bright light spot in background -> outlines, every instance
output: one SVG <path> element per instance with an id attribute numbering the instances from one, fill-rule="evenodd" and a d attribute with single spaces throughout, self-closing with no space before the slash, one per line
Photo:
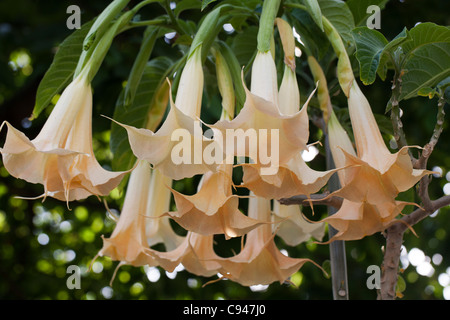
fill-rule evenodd
<path id="1" fill-rule="evenodd" d="M 176 36 L 176 32 L 168 32 L 170 33 L 166 33 L 164 39 L 166 43 L 170 43 L 170 40 L 174 38 Z"/>
<path id="2" fill-rule="evenodd" d="M 283 255 L 288 256 L 288 252 L 284 249 L 281 249 L 280 251 Z"/>
<path id="3" fill-rule="evenodd" d="M 103 288 L 102 287 L 101 293 L 104 297 L 104 298 L 108 299 L 112 298 L 113 294 L 113 289 L 111 287 L 107 286 Z"/>
<path id="4" fill-rule="evenodd" d="M 235 30 L 232 25 L 233 24 L 227 23 L 223 25 L 223 29 L 229 34 L 233 33 Z"/>
<path id="5" fill-rule="evenodd" d="M 25 76 L 29 76 L 33 71 L 33 69 L 31 65 L 31 58 L 27 51 L 24 49 L 20 49 L 13 51 L 10 56 L 10 60 L 8 64 L 14 72 L 15 71 L 21 70 L 22 72 Z"/>
<path id="6" fill-rule="evenodd" d="M 401 248 L 400 261 L 402 265 L 402 268 L 405 269 L 409 266 L 410 263 L 409 262 L 407 249 L 402 244 Z"/>
<path id="7" fill-rule="evenodd" d="M 438 253 L 432 256 L 432 260 L 433 264 L 438 265 L 440 265 L 442 263 L 443 259 L 442 255 Z"/>
<path id="8" fill-rule="evenodd" d="M 319 152 L 319 150 L 314 146 L 309 146 L 307 151 L 303 151 L 302 153 L 302 157 L 305 162 L 308 162 L 313 160 Z"/>
<path id="9" fill-rule="evenodd" d="M 430 262 L 426 261 L 425 261 L 421 263 L 416 267 L 416 269 L 417 273 L 423 276 L 431 277 L 434 273 L 435 270 L 434 269 Z"/>
<path id="10" fill-rule="evenodd" d="M 450 181 L 450 171 L 448 171 L 446 175 L 447 176 L 445 176 L 447 181 Z"/>
<path id="11" fill-rule="evenodd" d="M 444 288 L 443 291 L 443 296 L 445 300 L 450 300 L 450 286 L 448 286 Z"/>
<path id="12" fill-rule="evenodd" d="M 438 276 L 438 280 L 439 284 L 443 287 L 446 287 L 450 285 L 450 275 L 449 275 L 446 273 L 442 273 Z"/>
<path id="13" fill-rule="evenodd" d="M 147 270 L 145 270 L 147 277 L 150 282 L 157 282 L 160 278 L 161 275 L 159 270 L 155 267 L 150 267 L 146 266 L 145 269 Z"/>
<path id="14" fill-rule="evenodd" d="M 187 278 L 187 283 L 188 287 L 193 288 L 197 288 L 199 285 L 198 280 L 193 278 L 189 278 L 188 280 Z"/>
<path id="15" fill-rule="evenodd" d="M 175 279 L 177 274 L 177 272 L 175 271 L 171 272 L 165 271 L 166 276 L 170 279 Z"/>
<path id="16" fill-rule="evenodd" d="M 49 236 L 46 234 L 44 233 L 42 233 L 38 235 L 37 240 L 39 243 L 39 244 L 43 245 L 47 245 L 49 242 Z"/>
<path id="17" fill-rule="evenodd" d="M 176 8 L 176 3 L 174 2 L 170 2 L 170 9 L 173 10 Z"/>
<path id="18" fill-rule="evenodd" d="M 305 44 L 302 42 L 300 34 L 297 33 L 295 27 L 293 27 L 293 34 L 296 40 L 303 45 Z"/>
<path id="19" fill-rule="evenodd" d="M 412 265 L 417 267 L 419 264 L 425 261 L 425 255 L 423 251 L 417 248 L 413 248 L 409 251 L 408 256 L 408 258 L 410 262 Z"/>
<path id="20" fill-rule="evenodd" d="M 64 233 L 67 232 L 71 231 L 72 229 L 71 223 L 68 221 L 62 221 L 59 226 L 60 231 Z"/>
<path id="21" fill-rule="evenodd" d="M 100 262 L 97 261 L 93 263 L 92 268 L 93 272 L 96 273 L 101 273 L 103 270 L 103 264 Z"/>
<path id="22" fill-rule="evenodd" d="M 301 57 L 302 53 L 301 49 L 297 47 L 295 47 L 294 53 L 296 57 Z"/>
<path id="23" fill-rule="evenodd" d="M 444 170 L 440 167 L 436 166 L 432 168 L 432 172 L 433 171 L 438 173 L 433 173 L 433 176 L 437 178 L 442 177 L 443 171 Z"/>
<path id="24" fill-rule="evenodd" d="M 253 292 L 261 292 L 267 290 L 267 289 L 269 285 L 252 285 L 254 286 L 250 286 L 250 290 Z"/>
<path id="25" fill-rule="evenodd" d="M 434 218 L 434 217 L 438 215 L 439 211 L 439 209 L 437 210 L 430 215 L 430 217 Z"/>
<path id="26" fill-rule="evenodd" d="M 444 185 L 443 190 L 444 194 L 446 195 L 450 195 L 450 183 L 448 183 Z"/>

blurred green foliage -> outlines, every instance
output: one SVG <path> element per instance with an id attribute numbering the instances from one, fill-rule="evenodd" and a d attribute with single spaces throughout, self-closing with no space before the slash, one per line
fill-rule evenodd
<path id="1" fill-rule="evenodd" d="M 275 283 L 260 291 L 225 280 L 201 286 L 212 279 L 198 277 L 183 270 L 170 274 L 159 268 L 140 268 L 122 266 L 110 287 L 110 281 L 118 263 L 106 258 L 98 258 L 89 271 L 90 264 L 102 246 L 101 235 L 110 236 L 115 222 L 110 218 L 102 202 L 94 197 L 68 204 L 49 198 L 44 202 L 19 199 L 15 196 L 32 197 L 42 194 L 42 187 L 12 178 L 2 165 L 0 171 L 0 299 L 328 299 L 332 299 L 331 281 L 316 267 L 308 263 L 290 279 L 296 286 Z M 36 135 L 45 120 L 44 114 L 31 123 L 27 120 L 33 108 L 37 85 L 51 63 L 56 47 L 71 31 L 66 28 L 66 8 L 73 3 L 82 8 L 82 23 L 87 22 L 99 13 L 110 1 L 60 1 L 2 0 L 0 6 L 0 121 L 7 120 L 31 138 Z M 446 207 L 414 227 L 417 237 L 408 230 L 404 239 L 405 249 L 420 248 L 431 261 L 434 272 L 431 276 L 420 275 L 414 266 L 409 265 L 402 274 L 406 284 L 403 299 L 443 299 L 444 286 L 439 283 L 439 275 L 447 273 L 450 277 L 450 232 L 448 225 L 450 208 Z M 94 114 L 112 115 L 123 82 L 127 77 L 140 43 L 143 30 L 132 30 L 116 38 L 94 82 Z M 442 25 L 449 25 L 449 0 L 407 0 L 403 1 L 391 0 L 382 12 L 381 32 L 390 40 L 405 27 L 411 28 L 418 22 L 430 21 Z M 367 266 L 381 264 L 384 239 L 380 233 L 358 241 L 346 242 L 350 299 L 376 299 L 376 292 L 367 288 Z M 405 131 L 411 145 L 424 145 L 429 138 L 435 124 L 436 99 L 416 98 L 403 102 Z M 442 177 L 434 179 L 429 188 L 432 200 L 443 195 L 443 188 L 450 180 L 450 147 L 447 124 L 440 140 L 429 162 L 429 168 L 436 166 L 442 168 Z M 99 162 L 106 167 L 110 166 L 112 155 L 109 148 L 110 122 L 105 118 L 94 116 L 94 149 Z M 276 242 L 294 257 L 310 258 L 325 267 L 329 258 L 329 247 L 311 241 L 294 248 L 285 246 L 277 237 Z M 373 85 L 362 88 L 376 113 L 383 115 L 386 103 L 390 96 L 390 83 L 377 79 Z M 221 236 L 216 236 L 217 252 L 224 256 L 229 256 L 240 247 L 240 238 L 225 242 Z M 69 275 L 66 271 L 69 264 L 81 267 L 81 289 L 68 289 L 66 282 Z M 124 193 L 125 182 L 107 198 L 110 209 L 119 211 Z M 305 91 L 312 86 L 302 74 L 309 74 L 305 60 L 301 56 L 297 62 L 300 85 Z M 174 188 L 187 194 L 194 194 L 198 177 L 175 183 Z M 154 56 L 175 54 L 171 44 L 159 39 L 155 47 Z M 151 18 L 163 13 L 163 9 L 153 4 L 146 12 Z M 188 10 L 179 16 L 198 21 L 202 14 Z M 323 168 L 324 158 L 320 155 L 310 163 L 313 168 Z M 210 123 L 219 116 L 219 112 L 209 109 L 205 121 Z M 314 218 L 305 210 L 311 219 L 320 219 L 325 213 L 324 208 L 316 208 Z M 320 131 L 312 129 L 311 140 L 320 138 Z M 240 37 L 244 43 L 248 34 L 238 33 L 232 37 Z M 248 55 L 241 51 L 240 62 L 248 61 Z M 206 97 L 217 105 L 221 101 L 216 97 Z M 2 146 L 5 134 L 1 132 L 0 141 Z M 159 272 L 159 280 L 153 282 Z"/>

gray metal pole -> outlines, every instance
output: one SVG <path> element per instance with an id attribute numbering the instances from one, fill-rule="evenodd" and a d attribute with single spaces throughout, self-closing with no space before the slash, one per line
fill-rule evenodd
<path id="1" fill-rule="evenodd" d="M 333 297 L 334 300 L 349 300 L 347 272 L 346 256 L 345 241 L 337 240 L 330 243 L 330 252 L 331 274 Z M 325 138 L 326 162 L 327 170 L 335 168 L 329 144 L 328 135 L 326 133 Z M 340 188 L 339 177 L 335 174 L 329 179 L 328 184 L 330 192 L 334 191 Z M 336 213 L 337 209 L 331 206 L 328 206 L 328 216 Z M 334 236 L 337 232 L 333 227 L 329 225 L 329 237 Z"/>

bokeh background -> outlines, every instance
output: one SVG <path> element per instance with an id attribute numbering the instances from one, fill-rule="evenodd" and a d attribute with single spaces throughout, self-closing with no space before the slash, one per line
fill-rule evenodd
<path id="1" fill-rule="evenodd" d="M 245 287 L 227 280 L 201 286 L 211 279 L 194 276 L 181 268 L 172 273 L 166 273 L 163 269 L 125 266 L 120 268 L 112 285 L 110 281 L 117 264 L 106 257 L 97 259 L 89 273 L 88 266 L 102 245 L 101 235 L 110 236 L 115 224 L 108 216 L 103 204 L 94 197 L 71 203 L 69 211 L 65 203 L 49 198 L 43 202 L 18 199 L 14 196 L 33 197 L 42 193 L 42 187 L 11 177 L 0 162 L 0 299 L 332 299 L 331 280 L 311 264 L 307 264 L 290 279 L 296 286 L 275 283 L 269 286 Z M 104 0 L 93 1 L 1 0 L 0 5 L 0 121 L 6 120 L 32 138 L 37 134 L 46 118 L 48 111 L 32 122 L 28 120 L 34 106 L 36 91 L 40 81 L 51 63 L 58 44 L 72 32 L 66 28 L 67 6 L 76 3 L 82 10 L 82 24 L 97 16 L 109 2 Z M 414 227 L 418 237 L 408 231 L 405 236 L 402 260 L 404 286 L 403 299 L 450 299 L 450 208 L 446 206 Z M 127 32 L 117 37 L 93 83 L 94 93 L 94 149 L 99 162 L 106 167 L 110 166 L 112 155 L 109 147 L 110 121 L 98 115 L 112 116 L 116 100 L 131 67 L 140 44 L 142 29 Z M 450 25 L 450 2 L 446 0 L 390 0 L 381 14 L 381 32 L 390 40 L 406 27 L 411 28 L 419 22 L 434 22 L 441 25 Z M 358 241 L 346 242 L 350 299 L 376 299 L 376 292 L 367 288 L 367 266 L 381 264 L 384 239 L 380 233 Z M 430 137 L 435 121 L 437 101 L 424 98 L 415 98 L 402 103 L 404 125 L 409 142 L 414 145 L 424 145 Z M 429 188 L 432 199 L 450 193 L 450 143 L 448 127 L 446 123 L 441 138 L 429 162 L 429 167 L 442 172 L 441 176 L 435 176 Z M 390 96 L 390 82 L 378 80 L 369 87 L 361 86 L 388 133 L 389 121 L 383 111 Z M 295 248 L 285 246 L 277 237 L 277 244 L 291 256 L 310 258 L 327 268 L 330 248 L 310 241 Z M 68 265 L 77 265 L 82 269 L 81 289 L 69 290 L 66 285 Z M 300 84 L 305 92 L 311 88 L 311 76 L 303 57 L 298 57 L 297 64 Z M 216 236 L 217 252 L 224 256 L 230 256 L 240 245 L 240 239 L 225 242 L 222 237 Z M 175 56 L 179 54 L 169 41 L 159 39 L 152 56 Z M 211 107 L 206 111 L 205 120 L 217 118 L 220 113 L 220 98 L 205 96 Z M 110 208 L 119 211 L 124 195 L 123 184 L 107 198 Z M 175 189 L 188 194 L 194 193 L 198 177 L 176 182 Z M 312 167 L 324 170 L 323 150 L 319 146 L 318 153 L 309 163 Z M 150 18 L 165 13 L 158 5 L 153 5 L 143 12 Z M 199 11 L 187 10 L 180 16 L 197 22 L 201 16 Z M 220 36 L 224 38 L 238 37 L 240 33 L 222 31 Z M 311 141 L 320 137 L 320 131 L 312 126 Z M 315 219 L 326 214 L 324 208 L 317 208 Z M 0 133 L 0 142 L 3 146 L 6 129 Z M 332 101 L 340 103 L 339 96 Z"/>

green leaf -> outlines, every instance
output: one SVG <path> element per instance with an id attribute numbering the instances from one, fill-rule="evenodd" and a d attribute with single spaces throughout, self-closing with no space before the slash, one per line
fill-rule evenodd
<path id="1" fill-rule="evenodd" d="M 177 4 L 174 10 L 174 13 L 177 18 L 178 18 L 181 13 L 182 12 L 186 10 L 197 9 L 202 8 L 203 11 L 202 2 L 203 1 L 197 0 L 184 0 L 177 3 Z"/>
<path id="2" fill-rule="evenodd" d="M 309 13 L 314 21 L 319 27 L 322 30 L 320 31 L 324 31 L 323 27 L 322 18 L 322 14 L 321 9 L 319 5 L 317 0 L 305 0 L 305 5 L 307 8 Z"/>
<path id="3" fill-rule="evenodd" d="M 240 66 L 247 66 L 254 56 L 256 52 L 256 47 L 257 43 L 256 38 L 258 30 L 257 26 L 252 26 L 245 29 L 245 32 L 239 33 L 234 37 L 233 41 L 231 46 L 239 62 Z"/>
<path id="4" fill-rule="evenodd" d="M 450 76 L 450 29 L 433 23 L 421 23 L 409 31 L 410 39 L 402 44 L 403 52 L 405 56 L 403 63 L 401 67 L 404 72 L 402 79 L 402 91 L 399 98 L 401 100 L 408 99 L 417 96 L 419 90 L 428 87 L 434 87 L 444 79 Z"/>
<path id="5" fill-rule="evenodd" d="M 344 41 L 344 44 L 349 45 L 353 44 L 353 38 L 351 32 L 355 27 L 354 19 L 352 13 L 345 2 L 340 0 L 318 0 L 322 14 L 326 17 L 339 33 Z"/>
<path id="6" fill-rule="evenodd" d="M 218 0 L 202 0 L 201 11 L 202 11 L 211 3 L 216 1 Z"/>
<path id="7" fill-rule="evenodd" d="M 367 13 L 367 8 L 372 5 L 377 5 L 382 11 L 389 0 L 347 0 L 346 3 L 353 15 L 354 19 L 355 25 L 358 26 L 366 25 L 367 18 L 369 17 L 371 13 Z"/>
<path id="8" fill-rule="evenodd" d="M 387 65 L 389 61 L 393 60 L 395 50 L 404 42 L 408 39 L 409 35 L 405 29 L 390 42 L 388 42 L 384 36 L 379 31 L 365 27 L 357 27 L 352 32 L 356 47 L 356 58 L 358 59 L 360 66 L 360 80 L 366 85 L 372 84 L 375 80 L 377 72 L 382 80 L 384 80 L 387 72 Z"/>
<path id="9" fill-rule="evenodd" d="M 127 107 L 123 104 L 123 91 L 120 96 L 117 103 L 113 117 L 118 122 L 140 128 L 145 127 L 150 110 L 154 102 L 158 88 L 163 84 L 168 73 L 169 68 L 173 65 L 173 61 L 166 57 L 157 57 L 149 62 L 145 68 L 140 82 L 137 88 L 135 96 L 131 105 Z M 128 137 L 125 129 L 114 123 L 111 124 L 111 138 L 110 143 L 113 154 L 112 166 L 114 170 L 126 170 L 132 167 L 136 158 L 132 152 L 128 141 Z"/>
<path id="10" fill-rule="evenodd" d="M 60 45 L 51 65 L 45 74 L 38 87 L 36 97 L 36 103 L 30 120 L 37 118 L 42 111 L 47 107 L 48 107 L 53 97 L 61 92 L 71 81 L 78 63 L 79 58 L 83 49 L 83 41 L 94 21 L 93 19 L 68 36 Z"/>
<path id="11" fill-rule="evenodd" d="M 366 85 L 372 84 L 375 80 L 378 68 L 379 67 L 382 54 L 388 42 L 384 36 L 378 31 L 364 27 L 354 28 L 352 32 L 355 42 L 357 51 L 356 52 L 356 58 L 358 59 L 360 66 L 360 80 Z"/>
<path id="12" fill-rule="evenodd" d="M 303 10 L 298 9 L 294 9 L 291 14 L 286 14 L 289 18 L 290 23 L 296 30 L 300 35 L 302 41 L 312 54 L 320 61 L 326 54 L 330 48 L 330 43 L 325 35 L 313 20 L 310 14 Z"/>

